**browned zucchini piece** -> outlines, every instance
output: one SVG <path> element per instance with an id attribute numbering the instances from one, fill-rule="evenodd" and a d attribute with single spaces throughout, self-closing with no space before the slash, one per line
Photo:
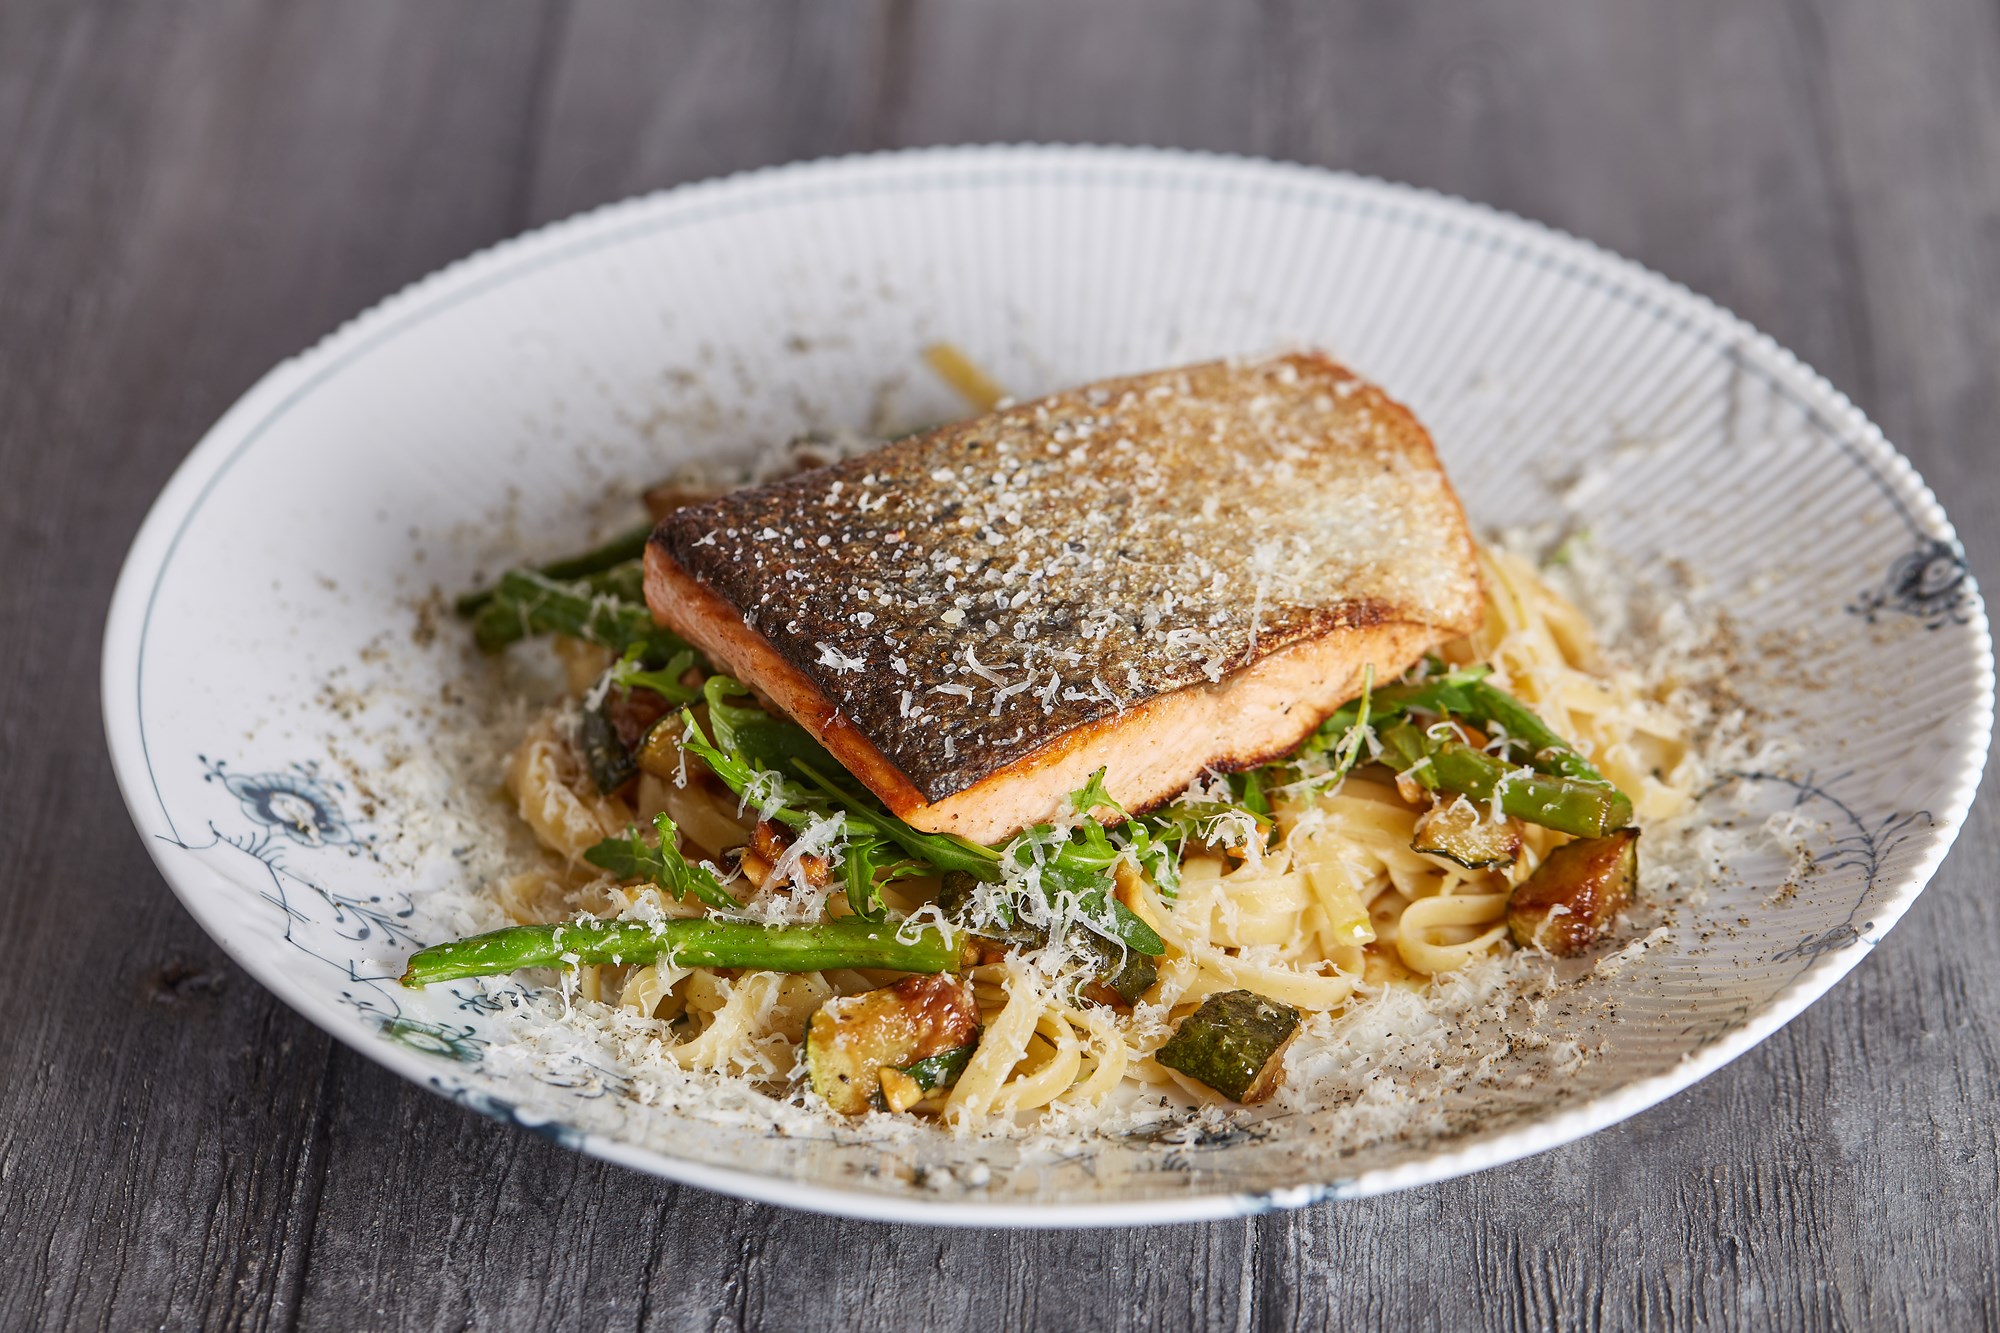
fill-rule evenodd
<path id="1" fill-rule="evenodd" d="M 1079 996 L 1086 1001 L 1129 1011 L 1138 1000 L 1158 979 L 1157 959 L 1107 940 L 1091 931 L 1078 929 L 1072 936 L 1087 956 L 1095 960 L 1095 979 L 1080 987 Z"/>
<path id="2" fill-rule="evenodd" d="M 1486 817 L 1487 812 L 1469 801 L 1455 798 L 1434 800 L 1430 809 L 1417 818 L 1411 848 L 1420 853 L 1441 856 L 1473 870 L 1500 868 L 1513 864 L 1519 857 L 1522 844 L 1518 830 L 1511 818 L 1495 823 Z"/>
<path id="3" fill-rule="evenodd" d="M 1200 1083 L 1236 1102 L 1254 1104 L 1270 1098 L 1283 1078 L 1283 1054 L 1301 1028 L 1298 1010 L 1243 989 L 1210 995 L 1195 1012 L 1184 1019 L 1173 1036 L 1154 1054 L 1158 1063 Z"/>
<path id="4" fill-rule="evenodd" d="M 812 1017 L 806 1040 L 806 1055 L 812 1087 L 836 1112 L 852 1116 L 865 1112 L 884 1083 L 883 1070 L 895 1074 L 930 1058 L 971 1044 L 979 1031 L 978 1014 L 970 985 L 954 975 L 912 976 L 887 987 L 828 1001 Z"/>
<path id="5" fill-rule="evenodd" d="M 1528 879 L 1514 889 L 1508 903 L 1508 921 L 1513 938 L 1519 945 L 1540 947 L 1557 956 L 1575 956 L 1601 937 L 1633 898 L 1637 883 L 1637 829 L 1625 829 L 1604 837 L 1578 840 L 1556 848 Z"/>
<path id="6" fill-rule="evenodd" d="M 575 742 L 585 766 L 600 794 L 615 793 L 643 767 L 638 757 L 649 736 L 669 710 L 666 700 L 650 689 L 615 687 L 608 689 L 597 707 L 585 709 L 579 719 Z"/>
<path id="7" fill-rule="evenodd" d="M 1122 963 L 1110 968 L 1096 980 L 1083 986 L 1079 992 L 1081 998 L 1091 1003 L 1130 1011 L 1147 990 L 1151 989 L 1158 979 L 1157 961 L 1151 957 L 1128 949 Z"/>
<path id="8" fill-rule="evenodd" d="M 619 736 L 612 720 L 600 709 L 586 709 L 579 715 L 575 736 L 575 747 L 596 790 L 605 796 L 613 793 L 638 772 L 638 766 Z"/>

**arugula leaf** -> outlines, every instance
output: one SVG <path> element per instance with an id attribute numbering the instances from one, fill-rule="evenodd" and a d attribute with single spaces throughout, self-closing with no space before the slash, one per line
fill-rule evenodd
<path id="1" fill-rule="evenodd" d="M 640 566 L 635 562 L 570 582 L 557 581 L 527 570 L 512 570 L 502 576 L 491 597 L 472 617 L 473 636 L 483 652 L 496 652 L 526 636 L 557 633 L 600 643 L 618 652 L 637 645 L 648 659 L 663 661 L 687 644 L 655 623 L 644 604 Z"/>
<path id="2" fill-rule="evenodd" d="M 1157 839 L 1176 844 L 1207 838 L 1214 822 L 1218 817 L 1239 814 L 1251 814 L 1260 833 L 1268 831 L 1272 824 L 1267 816 L 1259 816 L 1243 807 L 1219 801 L 1202 801 L 1168 805 L 1135 821 L 1148 827 Z"/>
<path id="3" fill-rule="evenodd" d="M 1438 784 L 1431 766 L 1423 733 L 1406 721 L 1398 720 L 1380 733 L 1387 762 L 1394 768 L 1428 790 L 1435 790 Z"/>
<path id="4" fill-rule="evenodd" d="M 741 906 L 706 866 L 690 863 L 679 850 L 677 824 L 663 812 L 653 820 L 659 835 L 659 846 L 650 845 L 636 827 L 630 828 L 624 836 L 605 839 L 585 850 L 584 859 L 624 880 L 647 879 L 674 897 L 693 897 L 713 908 L 733 911 Z"/>
<path id="5" fill-rule="evenodd" d="M 1373 663 L 1364 665 L 1363 691 L 1358 701 L 1355 721 L 1347 730 L 1336 748 L 1332 774 L 1335 779 L 1343 778 L 1350 771 L 1357 760 L 1369 730 L 1373 689 Z"/>
<path id="6" fill-rule="evenodd" d="M 801 727 L 774 719 L 762 709 L 731 704 L 728 698 L 749 693 L 729 677 L 715 676 L 703 684 L 717 743 L 712 745 L 688 709 L 682 709 L 682 747 L 703 760 L 734 793 L 762 805 L 774 795 L 780 803 L 769 817 L 797 829 L 837 811 L 844 814 L 849 828 L 856 832 L 847 854 L 874 867 L 884 845 L 894 845 L 918 860 L 942 870 L 964 870 L 983 880 L 998 879 L 998 853 L 951 835 L 922 833 L 883 809 L 876 802 L 826 776 L 819 765 L 835 770 L 838 766 Z M 879 891 L 861 886 L 858 866 L 848 869 L 850 904 L 866 916 L 854 898 L 879 902 Z M 811 786 L 793 781 L 787 773 L 796 774 Z"/>
<path id="7" fill-rule="evenodd" d="M 1082 788 L 1070 795 L 1071 806 L 1086 817 L 1076 832 L 1077 841 L 1055 850 L 1054 862 L 1072 872 L 1098 866 L 1107 871 L 1128 853 L 1168 899 L 1177 897 L 1180 879 L 1178 842 L 1156 838 L 1154 823 L 1134 817 L 1108 793 L 1104 780 L 1109 769 L 1101 767 Z M 1155 956 L 1164 950 L 1163 941 L 1157 950 L 1150 948 L 1158 936 L 1114 897 L 1113 918 L 1122 938 L 1127 934 Z M 1089 812 L 1102 806 L 1113 810 L 1125 821 L 1110 832 Z M 1106 884 L 1092 884 L 1087 891 L 1100 903 L 1116 882 L 1107 875 L 1098 876 Z"/>
<path id="8" fill-rule="evenodd" d="M 828 767 L 836 765 L 834 760 L 803 727 L 787 719 L 776 717 L 753 703 L 747 707 L 729 702 L 733 698 L 752 698 L 747 688 L 729 676 L 715 675 L 705 680 L 701 693 L 709 708 L 709 717 L 718 747 L 742 756 L 757 768 L 798 776 L 800 762 Z"/>
<path id="9" fill-rule="evenodd" d="M 680 744 L 683 750 L 701 759 L 734 794 L 763 808 L 768 797 L 776 796 L 779 802 L 767 817 L 793 828 L 803 828 L 821 816 L 812 809 L 813 797 L 778 773 L 758 767 L 737 753 L 711 744 L 688 708 L 680 714 L 683 728 Z"/>
<path id="10" fill-rule="evenodd" d="M 905 1067 L 901 1071 L 927 1091 L 955 1084 L 976 1050 L 977 1038 L 973 1042 L 941 1052 Z"/>
<path id="11" fill-rule="evenodd" d="M 1135 952 L 1152 957 L 1163 956 L 1166 951 L 1165 942 L 1147 923 L 1117 898 L 1111 897 L 1112 936 Z"/>
<path id="12" fill-rule="evenodd" d="M 1236 791 L 1242 807 L 1259 818 L 1260 826 L 1270 823 L 1271 806 L 1264 784 L 1264 769 L 1259 767 L 1231 775 L 1231 785 Z"/>
<path id="13" fill-rule="evenodd" d="M 1167 900 L 1177 899 L 1181 881 L 1180 867 L 1183 842 L 1157 836 L 1154 827 L 1147 821 L 1129 820 L 1123 829 L 1136 864 Z"/>
<path id="14" fill-rule="evenodd" d="M 1102 826 L 1090 820 L 1085 829 L 1095 828 L 1097 844 L 1060 841 L 1061 832 L 1045 824 L 1034 827 L 1012 841 L 1003 853 L 1018 867 L 1031 870 L 1044 899 L 1055 907 L 1064 896 L 1074 897 L 1090 928 L 1140 953 L 1155 957 L 1165 953 L 1165 943 L 1152 928 L 1115 897 L 1112 868 L 1124 853 L 1108 839 Z M 1036 858 L 1038 847 L 1046 855 Z"/>
<path id="15" fill-rule="evenodd" d="M 842 865 L 849 907 L 857 916 L 878 921 L 886 914 L 879 887 L 876 881 L 877 859 L 882 848 L 881 842 L 871 838 L 851 839 L 842 850 Z"/>
<path id="16" fill-rule="evenodd" d="M 1101 767 L 1092 775 L 1084 787 L 1070 794 L 1069 801 L 1076 812 L 1087 816 L 1098 807 L 1108 808 L 1122 819 L 1128 814 L 1121 803 L 1112 798 L 1104 785 L 1108 767 Z"/>
<path id="17" fill-rule="evenodd" d="M 609 670 L 610 683 L 614 686 L 627 689 L 642 688 L 650 690 L 673 704 L 686 705 L 701 697 L 701 688 L 684 685 L 680 678 L 696 663 L 696 655 L 691 648 L 684 648 L 672 654 L 663 666 L 649 671 L 643 664 L 645 646 L 636 644 L 629 648 Z"/>
<path id="18" fill-rule="evenodd" d="M 551 580 L 576 580 L 628 569 L 634 572 L 636 590 L 643 577 L 639 562 L 654 526 L 649 522 L 619 534 L 597 547 L 534 567 L 531 571 Z M 494 599 L 495 589 L 489 587 L 461 595 L 455 602 L 456 613 L 462 617 L 473 617 Z M 639 589 L 631 600 L 643 601 L 643 591 Z"/>
<path id="19" fill-rule="evenodd" d="M 625 835 L 606 838 L 585 850 L 583 856 L 586 861 L 607 871 L 620 880 L 651 879 L 660 860 L 658 850 L 647 842 L 636 826 L 631 826 Z"/>

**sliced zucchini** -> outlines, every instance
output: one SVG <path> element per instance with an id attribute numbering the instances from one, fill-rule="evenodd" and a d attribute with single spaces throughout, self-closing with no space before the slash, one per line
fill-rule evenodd
<path id="1" fill-rule="evenodd" d="M 598 792 L 609 795 L 637 775 L 642 766 L 641 755 L 651 733 L 667 711 L 666 701 L 649 689 L 608 688 L 597 708 L 585 708 L 576 727 L 576 747 Z"/>
<path id="2" fill-rule="evenodd" d="M 942 913 L 949 919 L 961 925 L 967 924 L 972 910 L 974 897 L 979 881 L 966 871 L 950 870 L 942 875 L 936 901 Z"/>
<path id="3" fill-rule="evenodd" d="M 1455 798 L 1434 800 L 1430 808 L 1417 819 L 1411 846 L 1418 853 L 1440 856 L 1473 870 L 1501 868 L 1513 864 L 1520 855 L 1522 844 L 1518 829 L 1510 818 L 1496 823 L 1486 818 L 1486 812 L 1469 801 Z"/>
<path id="4" fill-rule="evenodd" d="M 975 1043 L 979 1027 L 977 1010 L 969 983 L 948 974 L 912 976 L 890 986 L 828 1001 L 814 1015 L 807 1031 L 806 1054 L 812 1088 L 840 1114 L 857 1115 L 868 1110 L 879 1089 L 886 1087 L 882 1071 L 920 1082 L 912 1069 L 935 1057 Z"/>
<path id="5" fill-rule="evenodd" d="M 1625 829 L 1604 837 L 1578 840 L 1556 848 L 1528 879 L 1514 889 L 1508 902 L 1508 923 L 1515 942 L 1525 947 L 1539 947 L 1560 957 L 1573 956 L 1590 946 L 1609 929 L 1617 915 L 1629 905 L 1637 889 L 1637 829 Z"/>
<path id="6" fill-rule="evenodd" d="M 1252 1105 L 1270 1098 L 1283 1078 L 1283 1054 L 1300 1030 L 1300 1015 L 1297 1009 L 1244 990 L 1211 994 L 1194 1013 L 1184 1019 L 1173 1036 L 1154 1054 L 1158 1063 L 1200 1083 L 1236 1102 Z"/>
<path id="7" fill-rule="evenodd" d="M 638 764 L 621 739 L 613 722 L 602 709 L 585 709 L 579 719 L 575 735 L 576 747 L 585 769 L 599 793 L 609 795 L 638 773 Z"/>
<path id="8" fill-rule="evenodd" d="M 937 903 L 944 916 L 952 922 L 988 938 L 1023 948 L 1038 948 L 1046 943 L 1046 933 L 1021 922 L 1004 906 L 1000 909 L 1007 918 L 998 922 L 979 908 L 981 881 L 965 871 L 950 870 L 941 877 Z"/>
<path id="9" fill-rule="evenodd" d="M 1077 930 L 1074 935 L 1083 953 L 1096 960 L 1096 979 L 1080 987 L 1079 996 L 1093 1003 L 1129 1010 L 1158 979 L 1157 959 L 1122 946 L 1087 930 Z"/>
<path id="10" fill-rule="evenodd" d="M 967 929 L 976 929 L 983 935 L 996 938 L 1008 935 L 1011 928 L 982 918 L 986 915 L 978 908 L 978 896 L 982 883 L 971 874 L 960 870 L 948 870 L 941 877 L 936 901 L 940 910 L 947 919 Z"/>

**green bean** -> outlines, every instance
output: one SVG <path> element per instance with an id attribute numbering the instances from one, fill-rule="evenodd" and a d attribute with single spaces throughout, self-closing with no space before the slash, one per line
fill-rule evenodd
<path id="1" fill-rule="evenodd" d="M 590 920 L 549 925 L 511 927 L 421 950 L 410 958 L 401 982 L 410 988 L 461 978 L 508 973 L 525 968 L 612 964 L 649 964 L 668 957 L 676 965 L 792 972 L 863 968 L 919 973 L 954 971 L 960 965 L 962 935 L 933 926 L 909 929 L 906 939 L 897 924 L 849 918 L 815 924 L 773 925 L 706 917 L 655 922 Z"/>
<path id="2" fill-rule="evenodd" d="M 1499 725 L 1511 742 L 1519 742 L 1528 752 L 1528 762 L 1539 771 L 1586 782 L 1607 783 L 1607 779 L 1586 759 L 1519 700 L 1481 679 L 1466 686 L 1467 701 L 1466 716 L 1483 725 Z"/>
<path id="3" fill-rule="evenodd" d="M 1383 730 L 1383 760 L 1427 789 L 1457 792 L 1476 802 L 1489 802 L 1498 794 L 1502 811 L 1507 815 L 1580 837 L 1598 837 L 1632 824 L 1633 810 L 1628 796 L 1609 784 L 1545 775 L 1512 764 L 1458 741 L 1431 736 L 1404 721 Z"/>
<path id="4" fill-rule="evenodd" d="M 1487 681 L 1490 667 L 1478 666 L 1445 672 L 1424 681 L 1391 685 L 1344 706 L 1325 721 L 1305 745 L 1305 750 L 1329 748 L 1360 724 L 1379 727 L 1414 710 L 1461 718 L 1484 728 L 1498 726 L 1523 753 L 1527 763 L 1539 772 L 1586 782 L 1607 783 L 1602 774 L 1520 700 Z"/>
<path id="5" fill-rule="evenodd" d="M 534 567 L 529 571 L 557 581 L 571 581 L 598 574 L 641 558 L 652 529 L 651 522 L 626 531 L 587 551 Z M 497 594 L 497 586 L 465 593 L 455 601 L 455 610 L 460 617 L 470 618 L 478 614 Z"/>
<path id="6" fill-rule="evenodd" d="M 1348 703 L 1327 718 L 1301 748 L 1305 751 L 1321 751 L 1336 747 L 1358 725 L 1380 725 L 1396 719 L 1413 710 L 1445 714 L 1465 714 L 1470 706 L 1470 687 L 1488 674 L 1492 668 L 1482 665 L 1447 671 L 1424 681 L 1406 681 L 1374 689 Z"/>
<path id="7" fill-rule="evenodd" d="M 622 568 L 575 583 L 561 583 L 529 571 L 515 570 L 502 577 L 490 602 L 474 617 L 474 638 L 483 651 L 494 653 L 523 637 L 555 632 L 601 644 L 621 654 L 637 645 L 647 660 L 663 660 L 688 647 L 683 641 L 654 622 L 635 586 L 629 588 Z M 619 580 L 616 587 L 600 587 L 615 578 Z"/>

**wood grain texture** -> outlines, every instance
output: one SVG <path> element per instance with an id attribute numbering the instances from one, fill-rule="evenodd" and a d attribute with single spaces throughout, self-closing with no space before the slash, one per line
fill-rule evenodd
<path id="1" fill-rule="evenodd" d="M 264 369 L 395 287 L 473 248 L 593 203 L 722 171 L 869 147 L 987 139 L 1135 140 L 1297 157 L 1467 194 L 1575 231 L 1656 267 L 1746 315 L 1844 386 L 1940 489 L 1980 573 L 2000 571 L 2000 478 L 1990 441 L 2000 308 L 2000 14 L 1975 0 L 1496 1 L 1476 6 L 1172 0 L 738 0 L 727 6 L 623 0 L 343 0 L 270 7 L 250 0 L 15 0 L 0 7 L 0 796 L 0 929 L 13 963 L 0 978 L 0 1327 L 655 1328 L 834 1327 L 1990 1327 L 2000 1323 L 2000 900 L 2000 826 L 1984 800 L 1936 883 L 1870 960 L 1784 1032 L 1691 1091 L 1609 1132 L 1508 1168 L 1395 1196 L 1228 1224 L 1074 1235 L 955 1232 L 838 1222 L 724 1199 L 591 1162 L 443 1103 L 332 1044 L 231 966 L 167 894 L 119 810 L 97 724 L 95 655 L 116 563 L 152 496 L 199 433 Z"/>

